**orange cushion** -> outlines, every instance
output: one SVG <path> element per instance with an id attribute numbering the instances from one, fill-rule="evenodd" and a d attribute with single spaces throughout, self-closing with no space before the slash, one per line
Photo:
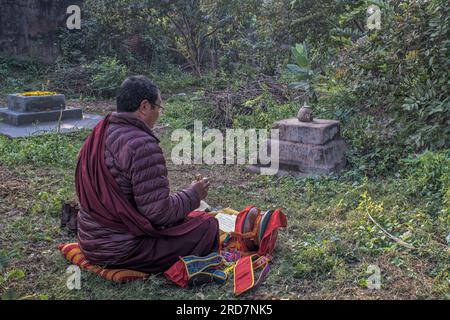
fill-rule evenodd
<path id="1" fill-rule="evenodd" d="M 62 244 L 58 245 L 58 248 L 69 262 L 80 267 L 81 268 L 90 271 L 99 275 L 107 280 L 120 283 L 132 281 L 137 280 L 144 280 L 148 278 L 149 274 L 141 272 L 125 269 L 106 269 L 99 266 L 90 264 L 86 259 L 81 250 L 78 243 L 70 243 L 66 244 Z"/>

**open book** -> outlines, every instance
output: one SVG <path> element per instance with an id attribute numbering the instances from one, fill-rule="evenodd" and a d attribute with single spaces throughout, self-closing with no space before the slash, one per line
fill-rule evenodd
<path id="1" fill-rule="evenodd" d="M 235 231 L 235 225 L 238 212 L 230 208 L 226 208 L 213 212 L 211 212 L 211 206 L 206 203 L 206 202 L 202 200 L 199 208 L 194 211 L 200 211 L 209 212 L 218 220 L 219 224 L 219 229 L 223 232 L 227 233 Z"/>
<path id="2" fill-rule="evenodd" d="M 220 212 L 215 216 L 219 223 L 219 229 L 224 232 L 226 233 L 233 232 L 235 231 L 235 227 L 236 221 L 237 216 Z"/>

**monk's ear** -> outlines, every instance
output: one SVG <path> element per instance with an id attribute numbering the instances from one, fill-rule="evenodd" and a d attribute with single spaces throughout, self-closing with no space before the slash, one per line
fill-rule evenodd
<path id="1" fill-rule="evenodd" d="M 142 100 L 139 106 L 138 111 L 145 114 L 146 112 L 146 108 L 148 104 L 148 100 L 147 99 L 143 99 L 145 100 Z"/>

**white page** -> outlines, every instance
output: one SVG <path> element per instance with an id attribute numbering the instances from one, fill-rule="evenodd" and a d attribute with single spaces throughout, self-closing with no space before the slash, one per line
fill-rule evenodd
<path id="1" fill-rule="evenodd" d="M 237 216 L 236 215 L 232 215 L 221 213 L 219 213 L 215 216 L 219 222 L 219 229 L 224 232 L 234 232 L 235 230 L 235 225 Z"/>
<path id="2" fill-rule="evenodd" d="M 193 211 L 200 211 L 209 212 L 211 211 L 211 207 L 206 202 L 202 200 L 200 203 L 200 207 Z"/>

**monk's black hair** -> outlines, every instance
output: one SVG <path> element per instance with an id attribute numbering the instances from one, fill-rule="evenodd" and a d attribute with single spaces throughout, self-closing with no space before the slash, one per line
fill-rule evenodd
<path id="1" fill-rule="evenodd" d="M 147 77 L 141 75 L 137 76 L 132 76 L 127 78 L 122 84 L 118 92 L 116 101 L 117 107 L 117 112 L 133 112 L 137 110 L 143 100 L 147 100 L 151 103 L 155 103 L 157 99 L 159 94 L 159 90 L 157 86 L 152 83 Z"/>

